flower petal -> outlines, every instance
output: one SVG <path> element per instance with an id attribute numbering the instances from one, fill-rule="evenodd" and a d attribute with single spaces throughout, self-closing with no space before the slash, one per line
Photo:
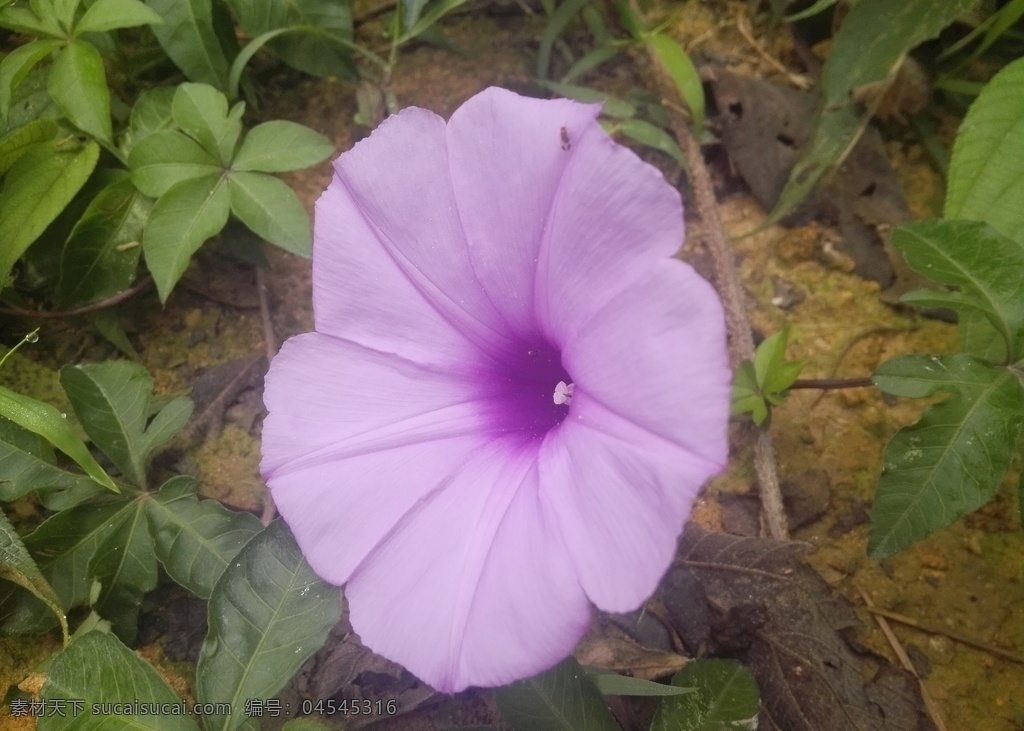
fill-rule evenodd
<path id="1" fill-rule="evenodd" d="M 520 334 L 533 332 L 533 295 L 538 256 L 565 169 L 577 155 L 571 146 L 580 135 L 599 128 L 595 120 L 600 110 L 599 105 L 585 105 L 567 100 L 543 100 L 524 97 L 493 86 L 470 99 L 453 114 L 447 131 L 452 183 L 476 276 L 513 331 Z M 562 128 L 571 148 L 563 149 Z"/>
<path id="2" fill-rule="evenodd" d="M 444 346 L 451 341 L 451 334 L 443 333 L 442 321 L 484 350 L 506 340 L 503 323 L 476 279 L 466 252 L 466 243 L 450 182 L 444 120 L 428 111 L 411 107 L 392 117 L 335 162 L 334 193 L 318 202 L 314 278 L 316 324 L 319 331 L 353 339 L 395 353 L 404 346 L 401 334 L 424 343 L 424 335 L 441 334 Z M 371 329 L 389 318 L 402 321 L 412 315 L 412 326 L 395 322 L 388 323 L 384 335 L 375 337 Z M 407 329 L 431 320 L 435 327 L 426 332 Z M 425 307 L 433 308 L 438 316 L 414 312 Z M 381 337 L 390 341 L 390 348 L 379 345 Z M 365 317 L 368 306 L 378 310 Z M 368 299 L 361 307 L 359 295 Z"/>
<path id="3" fill-rule="evenodd" d="M 666 258 L 649 264 L 647 274 L 638 278 L 574 331 L 563 345 L 561 361 L 575 382 L 575 394 L 585 393 L 609 410 L 656 436 L 682 447 L 696 459 L 723 467 L 728 453 L 727 436 L 731 383 L 722 306 L 711 285 L 686 264 Z"/>
<path id="4" fill-rule="evenodd" d="M 548 328 L 548 338 L 562 344 L 573 332 L 583 327 L 598 309 L 637 278 L 645 275 L 652 260 L 671 257 L 683 244 L 683 213 L 679 193 L 666 182 L 661 171 L 639 159 L 631 150 L 615 143 L 596 123 L 583 133 L 560 185 L 552 209 L 538 267 L 535 301 L 537 319 Z M 668 297 L 675 300 L 680 295 L 673 291 Z"/>
<path id="5" fill-rule="evenodd" d="M 540 507 L 535 449 L 511 451 L 501 443 L 483 442 L 472 458 L 455 467 L 436 492 L 419 504 L 353 575 L 346 588 L 353 628 L 369 648 L 401 664 L 438 690 L 454 693 L 470 685 L 495 686 L 544 671 L 569 654 L 590 623 L 590 609 L 560 537 Z"/>
<path id="6" fill-rule="evenodd" d="M 263 427 L 263 456 L 260 468 L 276 503 L 314 569 L 325 579 L 340 585 L 404 515 L 479 444 L 481 415 L 489 401 L 475 399 L 465 383 L 446 372 L 432 370 L 317 333 L 289 339 L 273 362 L 266 379 L 265 402 L 269 412 Z"/>

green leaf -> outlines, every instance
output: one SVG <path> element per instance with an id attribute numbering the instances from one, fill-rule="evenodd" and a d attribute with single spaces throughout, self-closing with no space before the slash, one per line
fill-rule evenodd
<path id="1" fill-rule="evenodd" d="M 75 28 L 76 33 L 99 32 L 150 24 L 163 24 L 163 18 L 139 0 L 96 0 L 86 11 Z"/>
<path id="2" fill-rule="evenodd" d="M 108 362 L 67 366 L 60 370 L 60 380 L 85 430 L 92 440 L 136 486 L 145 487 L 148 461 L 154 449 L 164 443 L 184 425 L 191 413 L 191 402 L 187 399 L 176 399 L 154 418 L 147 430 L 147 422 L 153 382 L 145 366 L 127 361 Z"/>
<path id="3" fill-rule="evenodd" d="M 850 10 L 834 38 L 831 51 L 822 69 L 821 95 L 811 138 L 793 169 L 775 208 L 763 225 L 777 222 L 804 200 L 825 176 L 835 171 L 853 148 L 869 121 L 871 111 L 858 101 L 859 91 L 884 85 L 892 78 L 908 52 L 921 43 L 935 36 L 958 16 L 969 11 L 977 0 L 905 0 L 899 3 L 888 0 L 860 0 Z"/>
<path id="4" fill-rule="evenodd" d="M 143 239 L 143 251 L 147 265 L 155 281 L 161 301 L 165 302 L 171 291 L 186 269 L 192 255 L 207 240 L 218 233 L 226 224 L 230 210 L 230 196 L 222 176 L 211 175 L 179 182 L 159 198 L 153 209 Z"/>
<path id="5" fill-rule="evenodd" d="M 72 459 L 94 480 L 111 491 L 118 492 L 118 487 L 95 460 L 64 416 L 50 405 L 4 388 L 0 386 L 0 415 L 29 431 L 41 436 Z"/>
<path id="6" fill-rule="evenodd" d="M 0 175 L 6 173 L 20 157 L 35 146 L 43 142 L 52 141 L 57 132 L 57 126 L 52 120 L 40 119 L 31 121 L 0 137 Z"/>
<path id="7" fill-rule="evenodd" d="M 7 173 L 0 188 L 0 242 L 0 288 L 1 290 L 15 262 L 69 203 L 85 183 L 95 166 L 99 155 L 99 146 L 94 142 L 89 142 L 78 152 L 60 151 L 52 144 L 40 145 L 23 154 Z"/>
<path id="8" fill-rule="evenodd" d="M 78 488 L 91 490 L 98 487 L 91 478 L 61 469 L 46 458 L 39 436 L 4 418 L 0 418 L 0 492 L 0 502 L 13 501 L 38 489 L 68 490 Z"/>
<path id="9" fill-rule="evenodd" d="M 497 689 L 498 706 L 504 720 L 514 728 L 529 731 L 540 729 L 547 731 L 619 731 L 619 727 L 607 707 L 600 693 L 577 662 L 571 656 L 555 667 L 532 678 L 519 681 Z"/>
<path id="10" fill-rule="evenodd" d="M 128 288 L 135 278 L 141 251 L 141 238 L 153 203 L 136 190 L 128 176 L 122 172 L 115 181 L 101 191 L 91 202 L 66 242 L 61 256 L 58 300 L 62 309 L 93 302 L 111 296 Z"/>
<path id="11" fill-rule="evenodd" d="M 960 311 L 982 313 L 1001 336 L 1010 361 L 1017 361 L 1024 353 L 1024 247 L 1005 237 L 988 224 L 972 221 L 922 221 L 909 223 L 893 231 L 891 239 L 893 246 L 902 252 L 908 264 L 917 272 L 937 282 L 959 288 L 954 292 L 917 291 L 906 294 L 901 301 L 926 307 L 946 307 Z"/>
<path id="12" fill-rule="evenodd" d="M 319 29 L 319 34 L 283 34 L 270 40 L 270 46 L 287 64 L 300 71 L 319 77 L 336 76 L 352 80 L 357 79 L 358 74 L 348 50 L 353 38 L 352 15 L 349 3 L 335 0 L 292 0 L 286 3 L 261 0 L 227 0 L 240 24 L 253 39 L 271 32 L 299 26 Z"/>
<path id="13" fill-rule="evenodd" d="M 270 698 L 283 688 L 305 660 L 323 645 L 330 630 L 340 617 L 340 591 L 318 578 L 308 566 L 283 522 L 278 520 L 253 538 L 234 559 L 215 586 L 209 603 L 209 630 L 198 661 L 197 692 L 199 702 L 224 702 L 232 705 L 231 715 L 208 720 L 207 731 L 235 729 L 245 721 L 244 706 L 248 698 Z"/>
<path id="14" fill-rule="evenodd" d="M 660 683 L 623 675 L 598 668 L 584 667 L 588 677 L 602 695 L 617 695 L 639 697 L 651 697 L 674 696 L 695 692 L 690 688 L 686 688 Z"/>
<path id="15" fill-rule="evenodd" d="M 683 154 L 675 140 L 662 129 L 644 120 L 635 118 L 631 119 L 625 119 L 615 124 L 613 128 L 630 138 L 638 142 L 661 152 L 671 157 L 680 165 L 685 165 Z"/>
<path id="16" fill-rule="evenodd" d="M 191 81 L 209 84 L 221 89 L 227 89 L 229 60 L 215 30 L 212 4 L 211 0 L 146 0 L 146 4 L 163 19 L 163 24 L 153 25 L 152 30 L 164 51 Z"/>
<path id="17" fill-rule="evenodd" d="M 614 45 L 601 45 L 587 53 L 574 63 L 562 78 L 562 83 L 571 84 L 577 79 L 619 55 L 621 49 Z"/>
<path id="18" fill-rule="evenodd" d="M 172 113 L 175 123 L 185 132 L 196 140 L 207 151 L 216 156 L 225 167 L 231 162 L 238 139 L 241 133 L 241 121 L 236 115 L 229 115 L 227 98 L 220 91 L 206 84 L 187 83 L 179 86 L 172 101 Z"/>
<path id="19" fill-rule="evenodd" d="M 766 395 L 782 395 L 794 383 L 803 367 L 803 362 L 785 362 L 785 354 L 788 346 L 789 328 L 787 323 L 782 330 L 766 338 L 757 348 L 755 352 L 754 365 L 756 381 L 762 393 Z"/>
<path id="20" fill-rule="evenodd" d="M 689 109 L 693 127 L 698 137 L 702 134 L 705 114 L 705 103 L 702 82 L 690 57 L 675 40 L 661 33 L 654 33 L 647 36 L 646 42 L 655 52 L 669 73 L 682 99 Z"/>
<path id="21" fill-rule="evenodd" d="M 402 13 L 402 23 L 404 31 L 409 31 L 416 23 L 422 11 L 423 7 L 427 4 L 428 0 L 400 0 L 400 6 Z"/>
<path id="22" fill-rule="evenodd" d="M 651 726 L 651 731 L 744 731 L 756 728 L 760 709 L 759 691 L 753 675 L 736 660 L 698 659 L 690 662 L 672 678 L 672 685 L 696 689 L 694 693 L 662 700 Z"/>
<path id="23" fill-rule="evenodd" d="M 884 469 L 876 491 L 868 547 L 869 555 L 878 558 L 890 556 L 961 518 L 990 500 L 1007 471 L 1024 426 L 1024 389 L 1018 376 L 1010 369 L 994 366 L 967 354 L 935 356 L 917 355 L 899 357 L 882 364 L 872 378 L 881 390 L 895 395 L 916 398 L 947 392 L 953 395 L 926 409 L 917 423 L 898 432 L 886 447 L 883 459 Z"/>
<path id="24" fill-rule="evenodd" d="M 41 691 L 40 697 L 46 708 L 55 708 L 61 700 L 67 711 L 66 717 L 48 714 L 38 719 L 38 731 L 62 731 L 66 729 L 88 729 L 92 731 L 120 731 L 124 729 L 162 731 L 200 731 L 188 709 L 188 705 L 174 693 L 156 670 L 113 636 L 104 632 L 92 631 L 75 639 L 67 648 L 55 655 L 49 668 L 47 681 Z M 139 710 L 142 703 L 144 709 L 166 708 L 167 712 L 132 714 L 131 710 Z M 74 703 L 79 703 L 80 713 L 72 713 Z"/>
<path id="25" fill-rule="evenodd" d="M 63 45 L 60 41 L 51 39 L 33 41 L 14 49 L 0 61 L 0 117 L 6 117 L 9 113 L 14 92 L 17 87 L 33 67 Z"/>
<path id="26" fill-rule="evenodd" d="M 591 0 L 564 0 L 550 16 L 543 35 L 538 52 L 536 76 L 540 79 L 548 79 L 551 52 L 555 43 L 571 20 L 585 8 Z"/>
<path id="27" fill-rule="evenodd" d="M 48 78 L 48 92 L 72 124 L 96 138 L 107 143 L 112 141 L 110 110 L 110 97 L 106 82 L 102 60 L 97 50 L 87 41 L 74 40 L 57 56 Z"/>
<path id="28" fill-rule="evenodd" d="M 201 147 L 194 139 L 176 130 L 163 130 L 154 132 L 146 136 L 133 146 L 129 155 L 128 164 L 132 174 L 132 181 L 142 193 L 157 199 L 182 181 L 221 175 L 224 169 L 214 154 Z"/>
<path id="29" fill-rule="evenodd" d="M 312 242 L 309 216 L 292 190 L 281 180 L 261 173 L 240 172 L 232 173 L 228 179 L 232 212 L 257 235 L 289 252 L 308 258 L 311 254 Z"/>
<path id="30" fill-rule="evenodd" d="M 584 103 L 601 103 L 603 115 L 619 119 L 631 118 L 636 115 L 636 107 L 627 101 L 595 89 L 563 83 L 540 81 L 539 84 L 544 88 L 558 95 Z"/>
<path id="31" fill-rule="evenodd" d="M 126 157 L 130 157 L 130 153 L 134 145 L 153 132 L 171 129 L 174 123 L 171 109 L 173 97 L 176 90 L 174 87 L 158 87 L 149 90 L 140 95 L 132 109 L 128 131 L 122 144 L 122 148 Z"/>
<path id="32" fill-rule="evenodd" d="M 232 170 L 274 173 L 291 171 L 309 167 L 329 158 L 334 152 L 334 145 L 328 138 L 302 125 L 287 121 L 277 120 L 258 125 L 248 132 L 232 162 Z"/>
<path id="33" fill-rule="evenodd" d="M 65 643 L 69 641 L 69 632 L 66 618 L 57 596 L 42 574 L 3 511 L 0 508 L 0 578 L 25 588 L 46 605 L 55 615 L 60 623 Z"/>
<path id="34" fill-rule="evenodd" d="M 59 25 L 54 17 L 43 19 L 27 8 L 21 7 L 7 7 L 0 10 L 0 27 L 4 27 L 19 33 L 35 36 L 48 36 L 52 38 L 63 39 L 66 35 Z"/>
<path id="35" fill-rule="evenodd" d="M 74 18 L 81 0 L 30 0 L 30 3 L 35 11 L 41 18 L 46 17 L 54 17 L 61 27 L 68 30 L 72 29 Z"/>
<path id="36" fill-rule="evenodd" d="M 156 556 L 172 579 L 190 591 L 204 599 L 209 599 L 218 580 L 226 568 L 246 543 L 262 530 L 259 520 L 249 513 L 232 512 L 213 500 L 198 500 L 195 493 L 197 484 L 192 478 L 181 476 L 171 479 L 161 487 L 159 494 L 147 503 L 146 511 L 152 533 L 156 542 Z"/>
<path id="37" fill-rule="evenodd" d="M 1024 59 L 1019 59 L 1005 66 L 985 87 L 968 111 L 955 141 L 949 169 L 945 215 L 947 219 L 961 218 L 988 222 L 1001 233 L 1024 247 L 1024 207 L 1019 204 L 1024 198 L 1024 146 L 1018 142 L 1024 138 L 1024 96 L 1019 92 L 1024 86 Z"/>
<path id="38" fill-rule="evenodd" d="M 440 19 L 455 9 L 465 4 L 469 0 L 438 0 L 430 5 L 428 12 L 421 16 L 416 23 L 398 38 L 398 44 L 401 45 L 426 33 L 438 23 Z"/>
<path id="39" fill-rule="evenodd" d="M 123 512 L 124 518 L 109 540 L 99 546 L 91 566 L 95 579 L 101 586 L 100 596 L 92 603 L 94 610 L 105 619 L 110 621 L 114 632 L 125 642 L 134 643 L 137 631 L 139 608 L 144 595 L 157 587 L 157 570 L 153 541 L 145 515 L 145 499 L 136 499 L 129 503 Z"/>

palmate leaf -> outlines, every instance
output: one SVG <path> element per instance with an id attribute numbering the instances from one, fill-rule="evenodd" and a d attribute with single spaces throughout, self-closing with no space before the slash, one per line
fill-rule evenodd
<path id="1" fill-rule="evenodd" d="M 990 501 L 1009 467 L 1024 426 L 1024 391 L 1019 374 L 1010 368 L 996 366 L 966 354 L 936 356 L 916 355 L 899 357 L 880 365 L 872 378 L 880 389 L 894 395 L 917 398 L 948 392 L 950 397 L 926 409 L 918 423 L 897 432 L 884 451 L 884 470 L 876 490 L 868 548 L 870 556 L 879 558 L 893 555 Z"/>
<path id="2" fill-rule="evenodd" d="M 224 168 L 214 154 L 203 148 L 197 141 L 177 130 L 162 130 L 152 132 L 133 145 L 128 160 L 133 182 L 142 193 L 157 199 L 179 182 L 204 177 L 221 175 Z"/>
<path id="3" fill-rule="evenodd" d="M 334 151 L 333 142 L 306 126 L 283 120 L 276 120 L 257 125 L 247 133 L 231 165 L 233 171 L 246 171 L 270 173 L 286 172 L 305 168 L 326 160 Z"/>
<path id="4" fill-rule="evenodd" d="M 662 700 L 651 727 L 651 731 L 745 731 L 756 728 L 760 707 L 758 687 L 752 674 L 736 660 L 698 659 L 690 662 L 672 678 L 672 685 L 695 689 L 693 693 Z"/>
<path id="5" fill-rule="evenodd" d="M 65 729 L 89 729 L 93 731 L 122 731 L 126 729 L 161 731 L 200 731 L 192 716 L 184 712 L 185 704 L 171 689 L 155 669 L 110 634 L 93 630 L 77 638 L 64 650 L 55 655 L 48 671 L 48 678 L 39 695 L 47 708 L 55 708 L 60 700 L 66 709 L 66 716 L 48 714 L 38 719 L 38 731 L 61 731 Z M 132 713 L 132 704 L 147 704 L 147 708 L 160 708 L 160 704 L 173 704 L 179 711 Z M 94 704 L 127 704 L 118 708 L 111 706 L 97 708 L 109 712 L 93 714 Z M 75 701 L 81 704 L 78 713 L 72 711 Z"/>
<path id="6" fill-rule="evenodd" d="M 197 692 L 199 702 L 224 702 L 232 705 L 231 715 L 207 719 L 207 730 L 231 731 L 246 722 L 244 707 L 248 698 L 270 699 L 285 685 L 306 659 L 323 645 L 329 631 L 340 618 L 340 591 L 319 579 L 309 567 L 283 522 L 277 520 L 252 539 L 233 560 L 214 587 L 209 606 L 209 630 L 198 661 Z"/>
<path id="7" fill-rule="evenodd" d="M 75 28 L 78 33 L 91 32 L 100 32 L 149 24 L 162 24 L 163 20 L 158 14 L 139 0 L 98 0 L 89 6 Z"/>
<path id="8" fill-rule="evenodd" d="M 229 113 L 227 98 L 218 90 L 206 84 L 186 83 L 177 88 L 172 101 L 172 113 L 175 123 L 185 132 L 199 142 L 206 151 L 218 156 L 220 162 L 225 166 L 231 161 L 242 128 L 240 116 L 245 106 L 236 104 Z"/>
<path id="9" fill-rule="evenodd" d="M 544 729 L 548 731 L 619 731 L 619 726 L 608 709 L 598 689 L 575 660 L 570 657 L 555 667 L 534 677 L 516 682 L 497 690 L 498 706 L 504 720 L 513 728 L 528 731 L 535 729 Z"/>
<path id="10" fill-rule="evenodd" d="M 177 399 L 166 406 L 147 429 L 150 396 L 154 384 L 145 367 L 128 361 L 111 361 L 102 363 L 68 366 L 61 369 L 60 380 L 86 432 L 92 440 L 137 487 L 146 487 L 146 468 L 153 450 L 164 443 L 183 427 L 191 413 L 191 402 L 187 399 Z"/>
<path id="11" fill-rule="evenodd" d="M 179 476 L 168 481 L 146 505 L 146 513 L 156 544 L 156 555 L 168 574 L 182 586 L 204 599 L 209 599 L 218 580 L 230 562 L 248 541 L 263 529 L 260 523 L 252 514 L 231 512 L 214 500 L 198 500 L 196 496 L 196 483 L 191 477 Z"/>

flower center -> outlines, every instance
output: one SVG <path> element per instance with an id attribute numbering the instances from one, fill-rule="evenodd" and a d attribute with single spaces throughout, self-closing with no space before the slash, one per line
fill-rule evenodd
<path id="1" fill-rule="evenodd" d="M 489 392 L 494 395 L 489 399 L 491 416 L 496 432 L 521 434 L 531 440 L 541 438 L 550 430 L 562 422 L 569 413 L 574 385 L 571 377 L 562 366 L 560 352 L 554 347 L 543 342 L 515 346 L 502 357 L 500 367 L 488 374 Z"/>

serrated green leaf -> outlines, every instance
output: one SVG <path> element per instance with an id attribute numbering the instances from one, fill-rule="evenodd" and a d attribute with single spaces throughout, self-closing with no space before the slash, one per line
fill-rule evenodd
<path id="1" fill-rule="evenodd" d="M 870 110 L 858 101 L 858 90 L 879 86 L 891 79 L 909 51 L 937 34 L 960 15 L 969 11 L 977 0 L 905 0 L 899 3 L 888 0 L 860 0 L 848 13 L 834 38 L 831 51 L 822 69 L 821 82 L 822 96 L 816 113 L 812 135 L 764 226 L 777 222 L 802 202 L 824 177 L 836 170 L 856 144 L 870 119 Z"/>
<path id="2" fill-rule="evenodd" d="M 208 84 L 187 83 L 179 86 L 172 100 L 172 113 L 175 123 L 185 132 L 197 141 L 225 167 L 230 163 L 241 131 L 241 122 L 236 115 L 228 114 L 228 102 L 224 94 Z"/>
<path id="3" fill-rule="evenodd" d="M 63 309 L 93 302 L 111 296 L 128 288 L 135 278 L 141 253 L 141 239 L 153 202 L 138 192 L 127 175 L 120 171 L 115 181 L 98 193 L 72 231 L 62 251 L 60 265 L 60 279 L 57 287 L 58 301 Z"/>
<path id="4" fill-rule="evenodd" d="M 277 120 L 258 125 L 248 132 L 231 164 L 232 170 L 274 173 L 291 171 L 309 167 L 325 160 L 334 153 L 334 145 L 329 139 L 309 128 L 292 122 Z"/>
<path id="5" fill-rule="evenodd" d="M 161 302 L 165 301 L 187 267 L 191 257 L 204 242 L 221 231 L 226 223 L 230 212 L 230 197 L 227 186 L 220 175 L 213 175 L 179 182 L 159 198 L 153 209 L 143 237 L 143 252 L 147 266 L 152 274 Z"/>
<path id="6" fill-rule="evenodd" d="M 75 39 L 60 52 L 54 62 L 49 75 L 47 87 L 50 95 L 65 115 L 75 126 L 102 141 L 112 142 L 110 110 L 110 96 L 105 77 L 103 63 L 98 51 L 89 42 Z"/>
<path id="7" fill-rule="evenodd" d="M 233 172 L 228 179 L 232 212 L 257 235 L 289 252 L 308 258 L 311 254 L 312 243 L 310 218 L 293 191 L 281 180 L 261 173 Z"/>
<path id="8" fill-rule="evenodd" d="M 99 32 L 150 24 L 163 24 L 163 18 L 139 0 L 96 0 L 86 11 L 75 28 L 76 33 Z"/>
<path id="9" fill-rule="evenodd" d="M 352 17 L 350 3 L 341 3 L 334 0 L 293 0 L 287 3 L 268 3 L 261 0 L 229 0 L 229 4 L 242 26 L 253 39 L 285 28 L 300 27 L 317 28 L 322 33 L 283 34 L 270 40 L 269 45 L 289 66 L 318 77 L 335 76 L 350 79 L 359 78 L 348 49 L 353 38 Z"/>
<path id="10" fill-rule="evenodd" d="M 50 144 L 39 144 L 20 157 L 4 177 L 0 190 L 0 240 L 5 243 L 0 249 L 0 289 L 6 280 L 14 264 L 68 204 L 85 183 L 95 166 L 99 155 L 99 146 L 94 142 L 89 142 L 78 152 L 60 151 Z"/>
<path id="11" fill-rule="evenodd" d="M 547 731 L 619 731 L 619 727 L 607 707 L 600 693 L 577 662 L 571 656 L 555 667 L 532 678 L 519 681 L 497 689 L 498 706 L 504 720 L 515 729 L 525 731 L 540 729 Z"/>
<path id="12" fill-rule="evenodd" d="M 935 356 L 917 355 L 899 357 L 882 364 L 872 378 L 881 390 L 896 395 L 917 398 L 948 392 L 950 397 L 926 409 L 917 423 L 898 432 L 886 447 L 883 459 L 884 469 L 876 490 L 868 548 L 870 556 L 880 558 L 893 555 L 934 532 L 949 525 L 990 500 L 1007 471 L 1024 426 L 1024 388 L 1015 372 L 964 354 Z"/>
<path id="13" fill-rule="evenodd" d="M 208 720 L 207 730 L 230 731 L 245 722 L 244 707 L 248 698 L 271 698 L 286 684 L 306 659 L 323 645 L 330 630 L 340 617 L 340 591 L 318 578 L 309 567 L 282 521 L 277 520 L 252 539 L 231 562 L 215 586 L 209 603 L 209 630 L 200 654 L 197 675 L 197 693 L 199 702 L 226 702 L 234 709 L 230 715 Z"/>
<path id="14" fill-rule="evenodd" d="M 60 623 L 65 643 L 69 640 L 69 632 L 66 618 L 57 596 L 40 571 L 4 512 L 0 508 L 0 578 L 18 585 L 29 591 L 52 611 Z"/>
<path id="15" fill-rule="evenodd" d="M 132 174 L 132 181 L 140 191 L 150 197 L 157 198 L 165 194 L 174 186 L 183 181 L 212 176 L 220 176 L 225 170 L 213 152 L 208 151 L 192 138 L 176 130 L 163 130 L 150 133 L 133 146 L 129 155 L 128 164 Z"/>
<path id="16" fill-rule="evenodd" d="M 230 63 L 215 29 L 213 8 L 211 0 L 145 0 L 147 5 L 162 18 L 163 24 L 152 25 L 151 29 L 164 51 L 191 81 L 209 84 L 221 89 L 226 89 Z"/>
<path id="17" fill-rule="evenodd" d="M 698 659 L 690 662 L 672 678 L 672 685 L 696 689 L 694 693 L 662 700 L 651 726 L 651 731 L 745 731 L 756 728 L 760 707 L 758 686 L 752 674 L 736 660 Z"/>
<path id="18" fill-rule="evenodd" d="M 159 494 L 146 504 L 146 512 L 156 544 L 156 556 L 172 579 L 190 591 L 204 599 L 209 599 L 218 580 L 225 569 L 246 543 L 262 530 L 259 520 L 249 513 L 232 512 L 213 500 L 198 500 L 196 496 L 196 482 L 191 477 L 179 476 L 170 480 L 161 487 Z"/>
<path id="19" fill-rule="evenodd" d="M 4 418 L 0 418 L 0 481 L 0 502 L 15 500 L 37 489 L 64 490 L 87 488 L 90 493 L 94 492 L 93 487 L 102 490 L 91 478 L 64 470 L 48 461 L 41 446 L 39 436 Z"/>
<path id="20" fill-rule="evenodd" d="M 1005 66 L 984 88 L 969 110 L 958 133 L 950 162 L 944 218 L 985 221 L 1020 246 L 1024 246 L 1024 208 L 1019 204 L 1024 198 L 1024 146 L 1018 143 L 1024 136 L 1024 96 L 1020 93 L 1024 85 L 1024 59 L 1019 59 Z"/>
<path id="21" fill-rule="evenodd" d="M 6 117 L 9 113 L 14 91 L 33 67 L 63 45 L 60 41 L 51 39 L 41 39 L 20 46 L 9 53 L 0 62 L 0 117 Z"/>
<path id="22" fill-rule="evenodd" d="M 637 697 L 660 697 L 681 695 L 694 692 L 692 688 L 685 688 L 623 675 L 598 668 L 585 667 L 587 676 L 602 695 L 617 695 Z"/>
<path id="23" fill-rule="evenodd" d="M 145 487 L 148 461 L 155 446 L 165 441 L 183 426 L 191 412 L 191 404 L 188 400 L 172 402 L 166 409 L 171 409 L 171 419 L 158 417 L 153 420 L 152 432 L 147 430 L 150 397 L 154 384 L 145 366 L 127 361 L 108 361 L 108 362 L 67 366 L 60 370 L 60 380 L 85 430 L 92 440 L 111 460 L 126 477 L 139 487 Z"/>
<path id="24" fill-rule="evenodd" d="M 642 119 L 633 118 L 623 120 L 615 124 L 615 129 L 634 140 L 663 153 L 671 157 L 681 166 L 685 166 L 685 161 L 681 150 L 675 140 L 662 129 Z"/>
<path id="25" fill-rule="evenodd" d="M 40 119 L 32 121 L 7 133 L 0 138 L 0 175 L 5 174 L 19 158 L 38 144 L 53 140 L 57 131 L 57 126 L 53 121 Z"/>
<path id="26" fill-rule="evenodd" d="M 669 73 L 682 99 L 689 108 L 692 125 L 698 136 L 702 133 L 705 113 L 705 102 L 702 82 L 690 57 L 675 40 L 661 33 L 653 33 L 646 37 L 646 42 L 655 52 Z"/>
<path id="27" fill-rule="evenodd" d="M 958 287 L 959 291 L 950 292 L 922 291 L 907 293 L 902 301 L 927 307 L 946 307 L 961 311 L 975 311 L 984 314 L 1003 339 L 1011 361 L 1019 359 L 1024 352 L 1024 258 L 1024 248 L 1001 234 L 988 224 L 972 221 L 923 221 L 909 223 L 893 231 L 891 239 L 893 246 L 902 252 L 908 264 L 917 272 L 939 283 Z"/>
<path id="28" fill-rule="evenodd" d="M 0 415 L 10 420 L 19 426 L 44 438 L 76 462 L 91 478 L 104 487 L 116 493 L 120 490 L 92 456 L 85 445 L 65 418 L 52 406 L 0 386 Z"/>
<path id="29" fill-rule="evenodd" d="M 92 731 L 121 731 L 125 729 L 161 731 L 200 731 L 186 703 L 174 693 L 156 670 L 113 636 L 104 632 L 92 631 L 77 638 L 61 652 L 55 655 L 49 668 L 47 681 L 39 696 L 47 708 L 55 708 L 61 700 L 66 710 L 66 716 L 48 714 L 38 719 L 38 731 L 62 731 L 66 729 L 88 729 Z M 74 702 L 80 704 L 78 713 L 72 712 Z M 166 713 L 148 711 L 163 708 L 167 709 Z M 148 712 L 130 713 L 142 709 Z"/>

